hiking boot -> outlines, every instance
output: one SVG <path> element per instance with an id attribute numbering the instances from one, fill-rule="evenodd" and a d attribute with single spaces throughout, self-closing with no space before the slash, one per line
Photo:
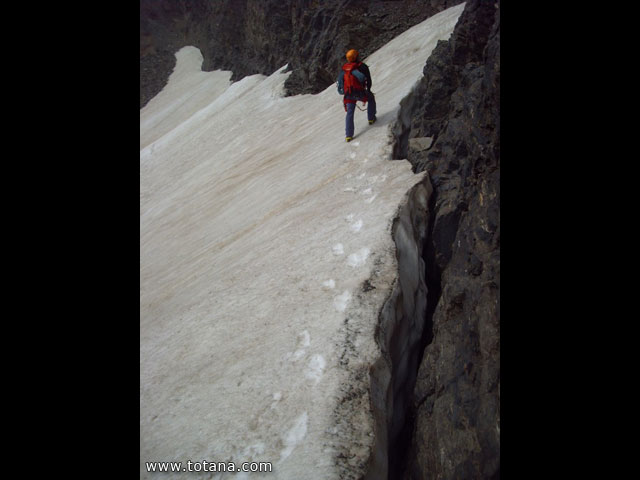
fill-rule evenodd
<path id="1" fill-rule="evenodd" d="M 371 125 L 375 123 L 377 119 L 377 117 L 374 117 L 374 119 L 368 121 L 369 125 Z"/>
<path id="2" fill-rule="evenodd" d="M 346 142 L 350 142 L 353 138 L 354 137 L 346 137 Z"/>

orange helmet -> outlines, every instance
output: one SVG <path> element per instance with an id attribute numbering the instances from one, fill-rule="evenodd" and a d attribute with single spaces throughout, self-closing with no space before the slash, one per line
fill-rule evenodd
<path id="1" fill-rule="evenodd" d="M 346 59 L 350 62 L 355 62 L 358 57 L 359 53 L 354 49 L 350 49 L 346 54 Z"/>

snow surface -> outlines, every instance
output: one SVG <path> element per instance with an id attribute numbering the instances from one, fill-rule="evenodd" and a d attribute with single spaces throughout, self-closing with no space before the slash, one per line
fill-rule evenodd
<path id="1" fill-rule="evenodd" d="M 420 23 L 365 59 L 371 70 L 378 107 L 378 123 L 368 126 L 365 113 L 356 111 L 356 141 L 345 143 L 343 101 L 333 85 L 319 94 L 283 98 L 284 67 L 269 76 L 255 75 L 231 84 L 229 72 L 201 72 L 202 56 L 195 47 L 185 47 L 176 54 L 177 64 L 167 86 L 140 111 L 140 478 L 153 478 L 144 467 L 148 461 L 273 462 L 272 474 L 237 474 L 236 478 L 313 479 L 339 478 L 334 466 L 339 445 L 331 440 L 337 429 L 333 413 L 342 376 L 338 363 L 340 332 L 346 313 L 360 307 L 355 300 L 363 282 L 372 276 L 376 260 L 393 266 L 395 249 L 390 234 L 393 218 L 407 191 L 424 177 L 412 174 L 408 161 L 391 161 L 390 125 L 396 118 L 400 102 L 420 78 L 426 60 L 439 39 L 448 39 L 462 10 L 463 3 Z M 374 327 L 381 301 L 364 313 Z M 375 351 L 374 336 L 356 348 Z M 165 474 L 162 478 L 183 478 Z"/>

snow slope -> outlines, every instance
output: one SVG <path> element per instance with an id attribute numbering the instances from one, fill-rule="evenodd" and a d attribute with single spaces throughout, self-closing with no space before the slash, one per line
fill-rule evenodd
<path id="1" fill-rule="evenodd" d="M 165 89 L 140 112 L 140 478 L 153 478 L 144 465 L 149 461 L 273 462 L 272 474 L 248 474 L 251 478 L 304 479 L 339 478 L 335 458 L 348 444 L 364 445 L 364 457 L 373 434 L 368 412 L 360 412 L 362 419 L 357 429 L 344 429 L 335 413 L 347 375 L 339 361 L 345 352 L 345 341 L 353 343 L 351 365 L 367 367 L 377 356 L 373 334 L 379 310 L 392 285 L 395 272 L 395 248 L 390 236 L 391 222 L 407 191 L 423 177 L 413 174 L 407 161 L 390 161 L 391 143 L 390 124 L 396 118 L 400 101 L 421 77 L 424 63 L 439 39 L 448 39 L 465 4 L 448 9 L 405 32 L 365 60 L 371 70 L 378 107 L 378 123 L 368 126 L 365 113 L 356 111 L 356 139 L 349 144 L 344 142 L 344 108 L 334 86 L 319 94 L 283 98 L 284 68 L 267 77 L 256 74 L 231 85 L 229 72 L 201 72 L 202 56 L 193 46 L 178 51 L 176 68 Z M 362 295 L 362 282 L 375 277 L 380 281 L 369 297 Z M 358 334 L 344 338 L 356 325 Z M 162 478 L 182 478 L 166 474 Z"/>

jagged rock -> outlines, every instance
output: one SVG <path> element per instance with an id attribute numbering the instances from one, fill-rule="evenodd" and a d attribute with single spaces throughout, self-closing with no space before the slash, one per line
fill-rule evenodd
<path id="1" fill-rule="evenodd" d="M 402 112 L 396 134 L 400 142 L 395 152 L 405 153 L 416 171 L 428 170 L 434 190 L 434 202 L 431 207 L 432 231 L 425 248 L 428 288 L 441 291 L 432 319 L 433 330 L 419 369 L 414 396 L 415 422 L 405 479 L 500 478 L 500 338 L 499 333 L 500 249 L 500 92 L 500 29 L 499 2 L 469 1 L 450 40 L 439 44 L 425 66 L 425 76 L 410 103 L 411 113 Z M 429 151 L 412 148 L 409 137 L 432 135 L 435 139 Z"/>

